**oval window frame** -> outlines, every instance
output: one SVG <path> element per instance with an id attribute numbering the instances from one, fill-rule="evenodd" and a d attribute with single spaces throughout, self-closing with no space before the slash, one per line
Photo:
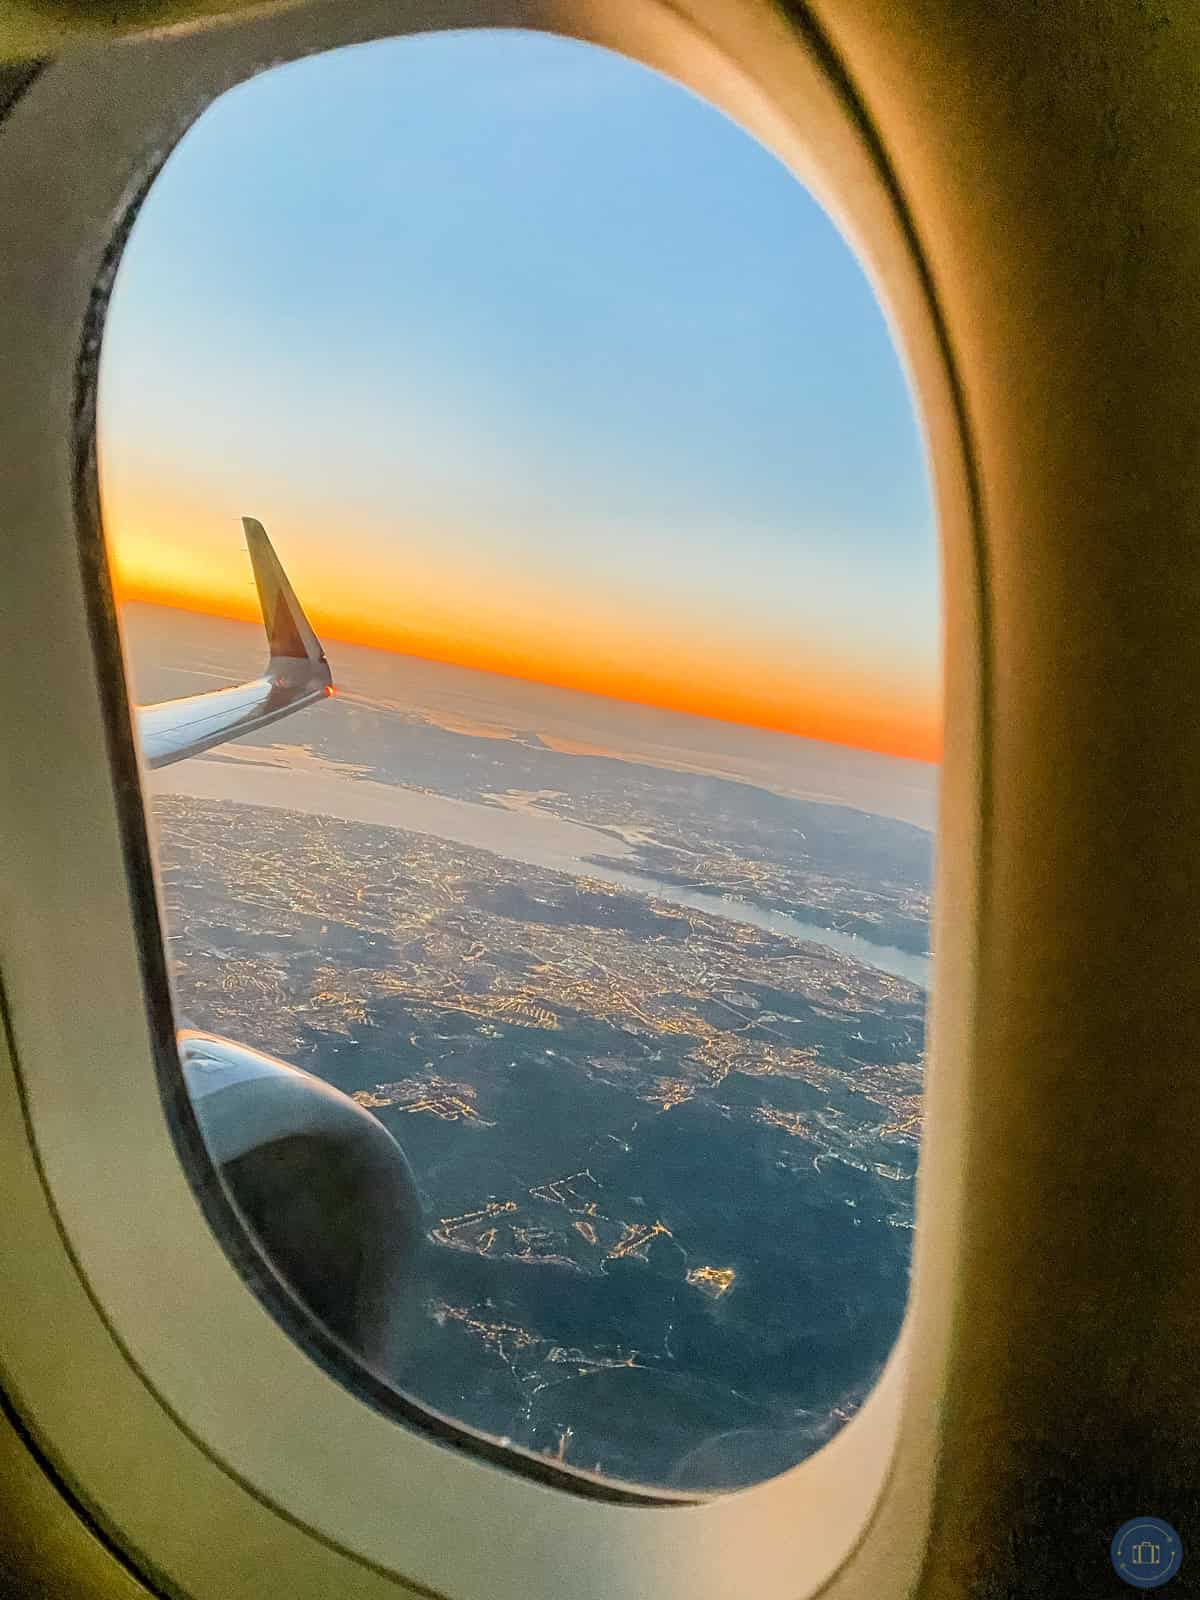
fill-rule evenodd
<path id="1" fill-rule="evenodd" d="M 411 1589 L 460 1597 L 524 1593 L 532 1569 L 558 1594 L 634 1600 L 653 1571 L 657 1593 L 711 1600 L 744 1592 L 748 1548 L 758 1596 L 812 1594 L 853 1556 L 902 1449 L 920 1468 L 918 1502 L 929 1494 L 937 1438 L 932 1412 L 949 1338 L 957 1204 L 955 1076 L 931 1073 L 927 1144 L 921 1161 L 915 1286 L 898 1347 L 862 1411 L 826 1448 L 782 1477 L 732 1496 L 657 1510 L 567 1495 L 402 1428 L 368 1408 L 310 1360 L 250 1296 L 202 1217 L 161 1113 L 153 1072 L 175 1048 L 141 800 L 95 502 L 90 388 L 106 295 L 136 203 L 174 142 L 215 96 L 265 69 L 319 50 L 396 34 L 470 26 L 537 27 L 619 50 L 700 92 L 771 147 L 830 210 L 865 262 L 910 368 L 933 463 L 945 568 L 948 754 L 939 871 L 939 917 L 953 882 L 956 924 L 970 918 L 982 604 L 967 430 L 931 283 L 879 142 L 816 27 L 793 28 L 766 5 L 669 7 L 647 0 L 605 8 L 554 6 L 385 5 L 348 0 L 73 53 L 46 69 L 14 109 L 0 138 L 0 193 L 26 205 L 39 182 L 42 210 L 5 267 L 5 323 L 18 355 L 6 383 L 23 382 L 28 416 L 3 447 L 29 537 L 17 563 L 15 594 L 26 592 L 31 626 L 4 641 L 32 671 L 30 694 L 0 704 L 0 728 L 16 747 L 46 746 L 40 780 L 69 798 L 63 807 L 39 804 L 37 783 L 10 783 L 3 805 L 30 843 L 8 911 L 30 935 L 7 951 L 3 968 L 10 1066 L 2 1074 L 4 1160 L 20 1176 L 22 1200 L 0 1224 L 24 1313 L 0 1327 L 0 1376 L 42 1447 L 115 1540 L 194 1596 L 255 1594 L 267 1558 L 296 1595 Z M 972 941 L 938 937 L 934 1047 L 941 1063 L 970 993 Z M 51 979 L 64 969 L 93 997 L 86 1029 L 64 1011 Z M 173 1472 L 182 1514 L 169 1533 L 143 1466 Z M 911 1506 L 895 1582 L 919 1560 L 928 1506 Z M 101 948 L 76 916 L 80 884 L 111 939 Z M 167 1306 L 140 1291 L 166 1259 L 175 1267 Z M 476 1536 L 463 1540 L 453 1510 L 471 1505 Z M 95 1057 L 127 1063 L 117 1077 L 98 1077 Z M 203 1547 L 219 1506 L 221 1549 Z M 140 1205 L 139 1175 L 148 1175 L 156 1205 Z"/>

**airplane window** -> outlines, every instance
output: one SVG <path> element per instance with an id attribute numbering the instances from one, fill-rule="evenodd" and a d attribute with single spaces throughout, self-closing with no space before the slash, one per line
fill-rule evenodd
<path id="1" fill-rule="evenodd" d="M 356 46 L 266 73 L 221 98 L 183 139 L 144 201 L 115 283 L 102 356 L 98 443 L 104 516 L 135 698 L 186 1081 L 199 1126 L 245 1223 L 311 1316 L 408 1404 L 555 1468 L 660 1490 L 706 1492 L 752 1484 L 810 1455 L 855 1413 L 887 1359 L 906 1308 L 921 1109 L 940 708 L 936 535 L 919 429 L 882 313 L 852 253 L 813 198 L 751 137 L 675 83 L 596 47 L 532 33 L 481 30 Z"/>

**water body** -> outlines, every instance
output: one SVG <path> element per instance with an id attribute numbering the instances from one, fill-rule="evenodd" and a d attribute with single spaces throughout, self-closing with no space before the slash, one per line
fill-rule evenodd
<path id="1" fill-rule="evenodd" d="M 257 749 L 219 757 L 197 758 L 147 774 L 152 792 L 284 809 L 422 833 L 541 868 L 597 880 L 677 906 L 819 945 L 928 989 L 930 959 L 743 900 L 680 887 L 615 864 L 635 854 L 624 842 L 590 827 L 534 810 L 504 808 L 379 782 L 311 757 L 304 763 Z"/>
<path id="2" fill-rule="evenodd" d="M 937 769 L 926 764 L 661 709 L 338 642 L 329 647 L 341 708 L 371 711 L 402 738 L 422 723 L 473 739 L 506 740 L 535 736 L 547 749 L 729 779 L 795 798 L 852 807 L 870 814 L 905 821 L 932 832 L 937 818 Z M 262 670 L 263 633 L 260 626 L 136 603 L 124 606 L 122 615 L 139 704 L 185 695 L 253 678 Z M 327 706 L 301 713 L 302 737 L 329 756 L 344 757 L 346 723 Z M 249 737 L 241 748 L 263 750 L 275 743 L 272 729 Z"/>
<path id="3" fill-rule="evenodd" d="M 805 921 L 790 914 L 731 897 L 692 891 L 646 876 L 603 867 L 593 862 L 582 869 L 608 883 L 662 899 L 682 908 L 693 909 L 777 934 L 815 943 L 851 957 L 855 960 L 911 982 L 927 990 L 930 978 L 930 959 L 892 946 L 876 943 L 868 938 Z"/>

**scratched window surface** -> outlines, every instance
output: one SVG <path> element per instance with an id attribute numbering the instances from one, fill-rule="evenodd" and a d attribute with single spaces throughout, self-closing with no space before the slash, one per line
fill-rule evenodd
<path id="1" fill-rule="evenodd" d="M 119 272 L 104 342 L 98 435 L 105 523 L 137 700 L 158 702 L 256 678 L 265 640 L 239 518 L 260 517 L 327 654 L 337 694 L 148 775 L 178 1020 L 303 1067 L 369 1109 L 403 1148 L 420 1193 L 421 1245 L 389 1308 L 385 1376 L 401 1392 L 462 1424 L 564 1464 L 631 1483 L 703 1491 L 754 1483 L 810 1455 L 856 1412 L 888 1357 L 907 1303 L 922 1095 L 940 710 L 935 526 L 913 404 L 882 316 L 855 258 L 811 196 L 750 136 L 679 86 L 613 54 L 533 33 L 479 32 L 362 45 L 276 70 L 223 97 L 187 135 L 149 194 Z"/>

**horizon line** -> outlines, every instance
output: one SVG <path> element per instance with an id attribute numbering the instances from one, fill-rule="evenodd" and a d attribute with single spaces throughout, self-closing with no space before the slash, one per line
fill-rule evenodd
<path id="1" fill-rule="evenodd" d="M 327 640 L 344 645 L 509 680 L 622 705 L 628 705 L 755 732 L 770 733 L 836 749 L 856 750 L 886 759 L 905 761 L 922 766 L 941 767 L 941 756 L 920 756 L 894 749 L 880 749 L 877 745 L 825 738 L 768 722 L 751 722 L 687 709 L 660 701 L 613 694 L 537 676 L 476 665 L 446 657 L 396 648 L 347 637 L 334 628 L 327 628 L 314 620 L 323 644 Z M 216 609 L 199 603 L 189 603 L 175 595 L 169 599 L 135 584 L 121 583 L 114 572 L 110 576 L 116 605 L 140 604 L 252 626 L 262 626 L 261 611 L 250 601 L 243 612 Z"/>

